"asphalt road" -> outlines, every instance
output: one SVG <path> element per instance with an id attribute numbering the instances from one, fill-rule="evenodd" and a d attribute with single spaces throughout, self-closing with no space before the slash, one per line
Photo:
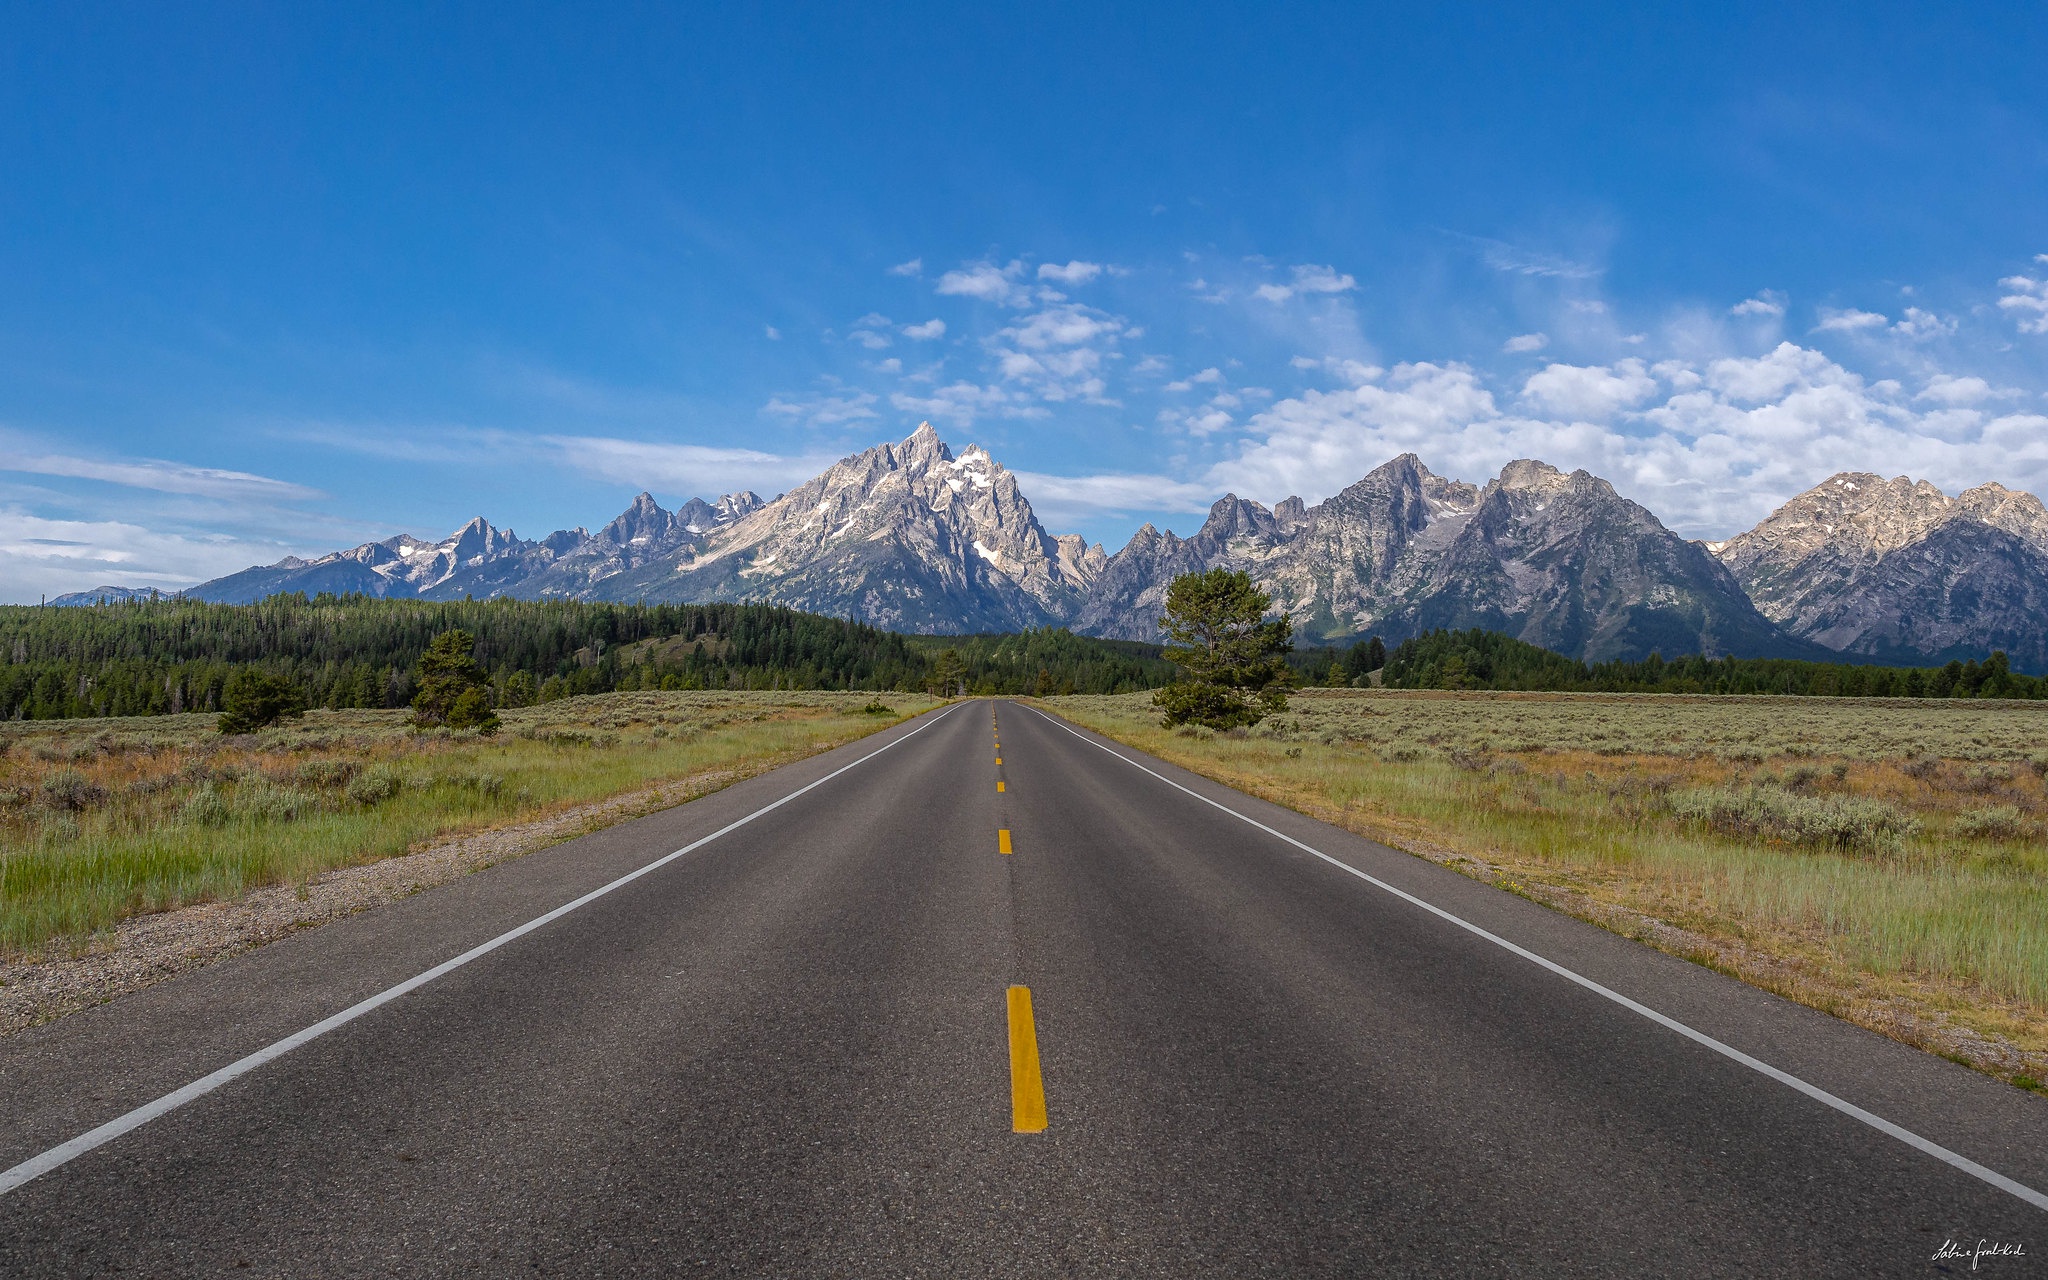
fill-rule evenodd
<path id="1" fill-rule="evenodd" d="M 2032 1275 L 2048 1246 L 2048 1212 L 1388 890 L 1398 889 L 2021 1184 L 2048 1189 L 2048 1102 L 1460 877 L 1078 733 L 1021 705 L 978 702 L 956 707 L 665 813 L 597 833 L 0 1042 L 0 1167 L 17 1165 L 817 783 L 771 811 L 0 1195 L 0 1275 L 1276 1275 L 1894 1275 L 1970 1271 L 1970 1260 L 1935 1262 L 1942 1242 L 2019 1244 L 2027 1256 L 1981 1259 L 1978 1275 Z M 1380 880 L 1378 886 L 1197 798 L 1205 796 Z"/>

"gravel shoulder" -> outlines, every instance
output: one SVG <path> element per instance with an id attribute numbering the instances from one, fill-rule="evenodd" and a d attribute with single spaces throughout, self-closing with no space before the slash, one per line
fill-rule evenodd
<path id="1" fill-rule="evenodd" d="M 433 842 L 404 855 L 325 872 L 301 886 L 270 886 L 228 901 L 202 903 L 125 920 L 81 953 L 35 961 L 0 962 L 0 1039 L 254 949 L 296 932 L 380 906 L 616 823 L 684 803 L 790 761 L 775 757 L 744 767 L 701 772 L 536 819 L 462 834 Z"/>

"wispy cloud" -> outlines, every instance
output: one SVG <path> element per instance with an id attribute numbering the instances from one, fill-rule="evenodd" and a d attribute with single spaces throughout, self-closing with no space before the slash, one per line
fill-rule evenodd
<path id="1" fill-rule="evenodd" d="M 985 416 L 1025 419 L 1048 417 L 1050 413 L 1026 396 L 1002 386 L 983 386 L 963 380 L 921 394 L 899 391 L 890 397 L 891 406 L 903 412 L 958 426 L 971 425 L 978 417 Z"/>
<path id="2" fill-rule="evenodd" d="M 19 603 L 35 602 L 42 594 L 57 595 L 104 585 L 178 589 L 258 563 L 271 563 L 290 552 L 280 543 L 228 536 L 192 535 L 153 529 L 125 521 L 46 518 L 11 506 L 0 506 L 0 598 Z"/>
<path id="3" fill-rule="evenodd" d="M 552 465 L 567 466 L 592 477 L 638 488 L 659 489 L 673 495 L 710 497 L 749 488 L 770 493 L 793 487 L 823 471 L 838 459 L 836 454 L 781 455 L 752 449 L 703 446 L 607 437 L 563 434 L 539 437 L 535 443 L 549 453 Z"/>
<path id="4" fill-rule="evenodd" d="M 905 336 L 915 341 L 922 341 L 940 338 L 948 331 L 944 319 L 934 318 L 925 322 L 906 326 L 901 330 Z"/>
<path id="5" fill-rule="evenodd" d="M 1510 337 L 1502 346 L 1503 353 L 1518 354 L 1539 351 L 1548 345 L 1549 339 L 1546 333 L 1534 332 Z"/>
<path id="6" fill-rule="evenodd" d="M 887 274 L 904 277 L 915 277 L 921 275 L 923 268 L 923 263 L 921 257 L 911 259 L 905 262 L 894 265 L 887 269 Z"/>
<path id="7" fill-rule="evenodd" d="M 763 408 L 765 412 L 799 421 L 811 426 L 829 426 L 878 417 L 873 407 L 879 397 L 867 391 L 854 390 L 841 393 L 824 393 L 808 397 L 791 398 L 776 394 Z"/>
<path id="8" fill-rule="evenodd" d="M 1204 483 L 1192 483 L 1152 474 L 1116 473 L 1066 476 L 1035 472 L 1016 472 L 1019 484 L 1032 504 L 1035 513 L 1053 529 L 1094 520 L 1107 513 L 1205 513 L 1220 494 Z"/>
<path id="9" fill-rule="evenodd" d="M 1729 314 L 1736 317 L 1781 317 L 1786 313 L 1787 299 L 1783 293 L 1772 290 L 1764 290 L 1730 308 Z"/>
<path id="10" fill-rule="evenodd" d="M 1600 267 L 1559 254 L 1528 248 L 1505 241 L 1460 233 L 1450 233 L 1479 248 L 1481 260 L 1494 270 L 1509 274 L 1571 280 L 1596 278 L 1603 273 Z"/>
<path id="11" fill-rule="evenodd" d="M 22 439 L 0 436 L 0 471 L 97 481 L 142 490 L 227 500 L 296 501 L 321 498 L 320 490 L 247 472 L 193 466 L 179 462 L 141 458 L 97 458 L 42 451 Z"/>

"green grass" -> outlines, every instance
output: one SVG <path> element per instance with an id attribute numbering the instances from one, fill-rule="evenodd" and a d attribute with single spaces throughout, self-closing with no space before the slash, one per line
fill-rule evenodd
<path id="1" fill-rule="evenodd" d="M 494 738 L 409 732 L 402 711 L 315 712 L 298 724 L 246 739 L 220 739 L 199 716 L 4 726 L 0 764 L 0 955 L 35 954 L 54 943 L 73 946 L 126 917 L 194 902 L 233 898 L 255 887 L 302 882 L 328 869 L 390 857 L 449 834 L 529 819 L 691 775 L 750 773 L 865 735 L 933 704 L 922 696 L 890 695 L 877 715 L 872 693 L 641 693 L 574 698 L 504 713 L 505 730 Z"/>
<path id="2" fill-rule="evenodd" d="M 2041 841 L 2048 800 L 2038 762 L 2048 737 L 2048 708 L 2037 704 L 1956 704 L 1859 700 L 1318 691 L 1297 696 L 1292 710 L 1242 736 L 1166 732 L 1143 696 L 1048 699 L 1049 707 L 1125 742 L 1383 840 L 1486 863 L 1499 875 L 1645 915 L 1734 944 L 1777 974 L 1768 985 L 1826 1008 L 1904 999 L 1930 1016 L 1959 1016 L 2031 1050 L 2048 1051 L 2048 852 Z"/>

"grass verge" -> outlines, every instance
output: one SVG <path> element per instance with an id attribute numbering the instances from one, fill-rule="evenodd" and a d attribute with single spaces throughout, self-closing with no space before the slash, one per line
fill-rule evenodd
<path id="1" fill-rule="evenodd" d="M 1165 731 L 1146 695 L 1045 699 L 1046 708 L 1164 760 L 1471 875 L 2031 1089 L 2048 1076 L 2048 756 L 2048 706 L 2009 703 L 1312 690 L 1296 696 L 1293 709 L 1246 732 Z"/>
<path id="2" fill-rule="evenodd" d="M 921 695 L 640 692 L 572 698 L 506 713 L 498 736 L 411 732 L 401 711 L 314 712 L 298 723 L 256 735 L 222 739 L 205 716 L 0 725 L 0 958 L 80 953 L 124 918 L 193 903 L 231 899 L 261 886 L 301 884 L 333 868 L 378 861 L 460 833 L 538 818 L 691 775 L 745 776 L 845 743 L 934 705 Z"/>

